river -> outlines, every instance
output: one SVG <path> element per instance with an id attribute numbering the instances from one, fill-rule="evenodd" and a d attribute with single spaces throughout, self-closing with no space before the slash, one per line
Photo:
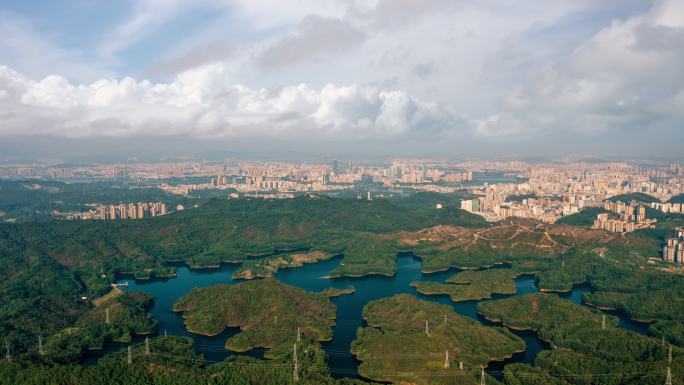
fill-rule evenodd
<path id="1" fill-rule="evenodd" d="M 309 291 L 321 291 L 329 287 L 342 288 L 355 286 L 355 293 L 332 298 L 337 307 L 337 317 L 332 340 L 322 344 L 328 354 L 331 372 L 334 377 L 356 377 L 359 362 L 349 353 L 351 343 L 355 338 L 357 328 L 363 326 L 362 309 L 370 301 L 402 293 L 409 293 L 421 299 L 451 305 L 457 313 L 488 325 L 490 324 L 476 313 L 477 300 L 453 303 L 447 295 L 422 295 L 410 286 L 410 282 L 416 280 L 443 281 L 460 270 L 456 269 L 428 274 L 421 273 L 421 262 L 410 253 L 400 253 L 397 258 L 397 272 L 393 277 L 377 276 L 368 276 L 357 278 L 323 278 L 341 263 L 341 256 L 299 268 L 281 269 L 275 277 L 287 284 L 299 287 Z M 236 283 L 231 276 L 240 265 L 224 265 L 218 270 L 191 270 L 184 266 L 178 267 L 176 278 L 145 281 L 121 280 L 129 283 L 125 290 L 145 292 L 154 295 L 154 303 L 150 311 L 159 322 L 159 334 L 191 336 L 197 345 L 197 352 L 203 354 L 208 362 L 220 362 L 233 353 L 224 348 L 225 341 L 231 336 L 239 332 L 239 328 L 231 328 L 216 336 L 210 337 L 190 333 L 185 329 L 182 317 L 170 310 L 175 301 L 195 287 L 205 287 L 220 283 Z M 550 347 L 530 332 L 514 332 L 526 341 L 526 352 L 519 353 L 504 362 L 493 362 L 487 368 L 493 372 L 500 372 L 505 364 L 516 362 L 532 363 L 539 352 Z M 517 290 L 516 296 L 539 291 L 532 276 L 524 275 L 515 279 Z M 591 289 L 586 285 L 575 285 L 571 291 L 560 296 L 577 304 L 581 304 L 582 294 Z M 620 316 L 620 326 L 647 335 L 647 326 Z M 87 358 L 86 363 L 95 362 L 98 357 L 107 352 L 120 349 L 120 345 L 108 344 L 106 349 Z M 257 357 L 263 356 L 263 350 L 259 349 L 247 353 Z M 495 295 L 493 299 L 504 298 L 511 295 Z"/>

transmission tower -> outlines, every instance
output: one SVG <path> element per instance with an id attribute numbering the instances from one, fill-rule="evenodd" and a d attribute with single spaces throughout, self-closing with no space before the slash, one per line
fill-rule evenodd
<path id="1" fill-rule="evenodd" d="M 301 342 L 301 331 L 299 326 L 297 329 L 297 341 L 298 343 Z"/>
<path id="2" fill-rule="evenodd" d="M 447 316 L 445 313 L 444 318 L 444 325 L 446 325 L 447 321 Z"/>
<path id="3" fill-rule="evenodd" d="M 668 356 L 668 363 L 672 364 L 672 344 L 669 345 Z"/>
<path id="4" fill-rule="evenodd" d="M 146 337 L 145 340 L 145 353 L 146 355 L 150 355 L 150 354 L 149 337 Z"/>
<path id="5" fill-rule="evenodd" d="M 132 355 L 131 346 L 129 345 L 127 349 L 127 355 L 128 353 L 127 360 L 128 364 L 131 365 L 132 363 Z"/>
<path id="6" fill-rule="evenodd" d="M 7 341 L 5 342 L 6 352 L 6 359 L 9 363 L 11 360 L 10 349 L 10 345 L 9 341 Z"/>
<path id="7" fill-rule="evenodd" d="M 110 323 L 110 317 L 109 308 L 106 308 L 105 311 L 105 322 L 108 326 Z"/>
<path id="8" fill-rule="evenodd" d="M 43 345 L 42 344 L 42 336 L 39 335 L 38 338 L 38 347 L 39 353 L 40 355 L 44 355 Z"/>
<path id="9" fill-rule="evenodd" d="M 445 352 L 445 358 L 444 369 L 448 369 L 450 368 L 449 357 L 449 353 L 447 349 Z"/>
<path id="10" fill-rule="evenodd" d="M 294 381 L 297 382 L 299 380 L 298 371 L 297 350 L 297 345 L 295 342 L 293 349 L 293 361 L 294 371 L 293 375 L 294 377 Z"/>
<path id="11" fill-rule="evenodd" d="M 665 385 L 672 385 L 672 379 L 671 370 L 669 366 L 667 369 L 667 374 L 666 378 Z"/>
<path id="12" fill-rule="evenodd" d="M 429 336 L 429 325 L 428 320 L 425 320 L 425 330 L 426 336 L 430 337 Z"/>
<path id="13" fill-rule="evenodd" d="M 602 319 L 602 330 L 605 330 L 606 328 L 606 316 L 607 315 L 603 314 Z"/>

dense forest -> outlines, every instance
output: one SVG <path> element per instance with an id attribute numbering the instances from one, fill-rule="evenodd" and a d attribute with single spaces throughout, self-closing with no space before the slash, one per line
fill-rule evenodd
<path id="1" fill-rule="evenodd" d="M 506 329 L 487 327 L 473 320 L 455 313 L 451 307 L 422 300 L 407 294 L 402 294 L 371 302 L 364 308 L 363 317 L 369 326 L 358 330 L 356 339 L 352 345 L 352 352 L 362 362 L 359 368 L 360 375 L 374 380 L 422 384 L 478 384 L 479 369 L 493 360 L 501 360 L 525 349 L 524 341 Z"/>
<path id="2" fill-rule="evenodd" d="M 683 377 L 684 349 L 675 346 L 670 353 L 669 344 L 660 339 L 644 336 L 617 326 L 618 320 L 585 306 L 576 305 L 551 294 L 539 293 L 482 303 L 478 305 L 478 311 L 489 319 L 516 329 L 527 329 L 536 332 L 540 338 L 549 342 L 554 348 L 540 353 L 537 357 L 534 368 L 528 365 L 516 367 L 514 373 L 506 375 L 507 382 L 509 377 L 516 378 L 518 382 L 510 381 L 511 384 L 525 383 L 525 373 L 545 373 L 549 381 L 540 383 L 559 383 L 563 380 L 570 384 L 633 384 L 656 385 L 664 383 L 666 367 L 670 366 L 676 378 Z M 564 374 L 585 374 L 574 378 Z M 600 375 L 591 373 L 610 373 L 610 376 Z"/>
<path id="3" fill-rule="evenodd" d="M 139 293 L 112 294 L 110 284 L 123 275 L 143 279 L 175 275 L 176 263 L 205 268 L 228 262 L 243 262 L 242 272 L 251 271 L 253 276 L 270 276 L 280 267 L 293 267 L 342 254 L 342 264 L 332 275 L 357 276 L 368 274 L 393 275 L 396 271 L 396 254 L 410 250 L 420 259 L 425 273 L 459 267 L 472 269 L 507 263 L 507 268 L 460 273 L 430 289 L 417 280 L 416 286 L 450 295 L 456 300 L 480 298 L 511 291 L 512 278 L 520 274 L 532 274 L 543 291 L 566 291 L 579 282 L 591 286 L 583 301 L 597 307 L 614 309 L 636 319 L 651 322 L 650 334 L 682 347 L 684 303 L 684 276 L 659 270 L 660 264 L 648 265 L 648 258 L 658 256 L 665 231 L 621 235 L 564 224 L 550 225 L 520 218 L 488 224 L 481 217 L 459 210 L 457 199 L 436 194 L 415 194 L 404 201 L 377 199 L 372 201 L 309 196 L 288 200 L 212 199 L 197 208 L 166 216 L 133 221 L 38 221 L 0 225 L 0 334 L 9 344 L 13 361 L 0 364 L 1 383 L 108 383 L 106 373 L 121 373 L 120 384 L 227 383 L 289 383 L 293 373 L 284 348 L 270 360 L 246 364 L 201 362 L 203 357 L 187 352 L 187 367 L 158 357 L 146 357 L 128 365 L 122 355 L 110 354 L 94 367 L 79 366 L 84 353 L 111 341 L 136 341 L 136 337 L 156 334 L 156 322 L 147 312 L 153 299 Z M 511 327 L 528 327 L 531 322 L 543 338 L 571 350 L 551 349 L 540 354 L 534 367 L 527 365 L 506 366 L 504 384 L 596 384 L 562 376 L 580 370 L 601 373 L 618 358 L 606 352 L 612 341 L 598 340 L 602 346 L 589 346 L 595 327 L 589 324 L 545 327 L 537 318 L 527 317 L 518 323 L 504 322 Z M 310 295 L 294 294 L 288 299 L 279 297 L 290 290 L 269 291 L 259 287 L 261 279 L 240 289 L 214 288 L 207 292 L 230 303 L 232 290 L 244 290 L 252 300 L 265 293 L 286 303 L 299 303 L 291 309 L 303 314 L 316 307 L 319 321 L 328 318 L 326 294 L 316 294 L 312 302 L 297 302 Z M 649 361 L 645 370 L 663 371 L 662 352 L 641 336 L 621 335 L 613 327 L 610 332 L 632 345 L 618 344 L 610 349 Z M 317 341 L 329 336 L 325 325 L 312 322 L 318 332 L 306 331 L 302 335 L 311 348 L 309 383 L 337 383 L 327 373 L 326 358 Z M 206 316 L 217 321 L 211 325 L 248 325 L 248 321 L 231 319 L 207 309 L 192 293 L 178 304 L 178 310 L 187 312 L 189 326 Z M 387 322 L 370 323 L 377 314 L 369 309 L 369 325 L 359 335 L 361 340 L 384 344 L 376 326 Z M 240 347 L 275 346 L 288 341 L 266 331 L 274 339 L 249 339 Z M 425 310 L 423 303 L 406 305 L 403 299 L 394 307 L 416 312 L 442 314 L 438 308 Z M 385 379 L 377 373 L 378 362 L 367 355 L 363 360 L 371 378 Z M 277 374 L 256 379 L 266 364 Z M 572 308 L 563 314 L 571 318 L 585 313 Z M 614 384 L 638 384 L 638 380 L 626 377 Z M 626 372 L 635 368 L 633 360 L 619 367 Z M 39 336 L 43 342 L 43 355 L 36 349 Z M 249 309 L 249 302 L 229 305 Z M 678 217 L 671 217 L 671 224 L 682 223 Z M 230 360 L 256 360 L 247 356 Z M 557 303 L 546 306 L 559 311 Z M 136 344 L 138 354 L 145 349 Z M 608 317 L 609 327 L 616 321 Z"/>

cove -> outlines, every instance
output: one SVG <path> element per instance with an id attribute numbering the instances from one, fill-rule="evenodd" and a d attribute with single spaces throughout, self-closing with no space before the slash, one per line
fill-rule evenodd
<path id="1" fill-rule="evenodd" d="M 401 293 L 409 293 L 421 299 L 449 305 L 458 313 L 476 320 L 486 325 L 492 325 L 477 314 L 476 308 L 479 301 L 452 302 L 448 295 L 423 295 L 410 286 L 410 282 L 418 280 L 443 282 L 460 269 L 453 269 L 427 274 L 421 273 L 421 261 L 411 253 L 400 253 L 397 257 L 397 272 L 391 277 L 375 275 L 360 277 L 323 278 L 341 263 L 342 256 L 297 268 L 283 268 L 274 276 L 284 283 L 317 292 L 332 287 L 342 289 L 353 285 L 356 293 L 332 298 L 337 307 L 337 317 L 332 340 L 322 343 L 328 355 L 331 374 L 335 377 L 358 377 L 358 362 L 350 352 L 350 344 L 356 337 L 357 328 L 364 326 L 362 315 L 363 308 L 368 302 Z M 241 281 L 231 278 L 240 265 L 231 264 L 212 270 L 192 270 L 184 266 L 178 267 L 176 277 L 167 279 L 155 279 L 146 281 L 122 280 L 130 283 L 123 290 L 147 292 L 155 297 L 150 312 L 159 322 L 158 331 L 162 336 L 165 332 L 171 335 L 189 336 L 195 341 L 197 353 L 202 353 L 208 363 L 222 361 L 233 353 L 224 348 L 225 341 L 238 332 L 239 328 L 229 328 L 219 335 L 210 337 L 190 333 L 186 330 L 181 315 L 171 312 L 172 304 L 195 287 L 205 287 L 220 283 L 235 283 Z M 533 364 L 538 352 L 549 348 L 548 344 L 538 339 L 535 333 L 512 331 L 525 340 L 526 350 L 502 362 L 491 362 L 487 370 L 499 374 L 506 364 L 517 362 Z M 521 295 L 538 291 L 533 275 L 523 275 L 515 279 L 517 293 L 510 295 L 495 295 L 491 300 Z M 591 289 L 588 285 L 575 285 L 570 292 L 557 294 L 576 304 L 581 304 L 582 295 Z M 620 326 L 647 335 L 647 327 L 626 319 L 618 314 L 620 318 Z M 104 353 L 123 348 L 121 344 L 108 344 L 104 351 L 89 355 L 84 362 L 91 363 Z M 257 357 L 263 357 L 263 350 L 257 349 L 244 353 Z M 492 268 L 506 268 L 500 265 Z"/>

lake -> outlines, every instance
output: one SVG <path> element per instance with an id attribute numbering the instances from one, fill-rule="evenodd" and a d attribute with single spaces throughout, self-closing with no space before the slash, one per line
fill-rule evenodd
<path id="1" fill-rule="evenodd" d="M 428 274 L 421 273 L 421 262 L 412 253 L 400 253 L 397 258 L 397 271 L 394 277 L 370 276 L 355 278 L 323 278 L 341 263 L 341 256 L 299 268 L 281 269 L 275 276 L 282 282 L 310 291 L 321 291 L 329 287 L 342 288 L 354 286 L 357 292 L 330 299 L 337 305 L 337 317 L 332 340 L 322 344 L 329 357 L 331 374 L 336 377 L 357 377 L 358 362 L 349 352 L 351 342 L 355 339 L 357 328 L 363 326 L 362 309 L 370 301 L 402 293 L 409 293 L 422 299 L 449 305 L 458 313 L 476 320 L 486 325 L 491 324 L 477 314 L 476 307 L 479 301 L 452 302 L 447 295 L 431 296 L 419 294 L 409 283 L 415 280 L 443 281 L 460 270 L 456 269 Z M 224 348 L 225 341 L 238 332 L 239 328 L 231 328 L 216 336 L 210 337 L 190 333 L 185 329 L 182 317 L 171 311 L 174 302 L 195 287 L 205 287 L 220 283 L 235 283 L 241 280 L 232 280 L 232 274 L 240 265 L 223 265 L 216 270 L 191 270 L 184 266 L 177 268 L 177 277 L 168 279 L 158 279 L 147 281 L 119 280 L 130 284 L 123 290 L 145 292 L 154 296 L 154 303 L 150 311 L 159 322 L 159 334 L 190 336 L 195 340 L 197 353 L 202 353 L 208 362 L 220 362 L 233 353 Z M 526 341 L 526 352 L 519 353 L 504 362 L 492 362 L 487 369 L 494 374 L 501 371 L 505 364 L 516 362 L 532 363 L 539 352 L 550 347 L 530 332 L 514 332 Z M 538 291 L 533 276 L 525 275 L 516 278 L 517 296 Z M 590 290 L 589 285 L 576 285 L 571 292 L 558 295 L 577 304 L 581 304 L 582 294 Z M 647 335 L 647 325 L 640 324 L 620 316 L 620 326 Z M 104 353 L 123 347 L 116 344 L 108 344 L 104 351 L 90 355 L 84 362 L 93 363 Z M 256 349 L 246 354 L 257 357 L 263 357 L 263 349 Z M 504 298 L 511 295 L 495 295 L 493 299 Z"/>

